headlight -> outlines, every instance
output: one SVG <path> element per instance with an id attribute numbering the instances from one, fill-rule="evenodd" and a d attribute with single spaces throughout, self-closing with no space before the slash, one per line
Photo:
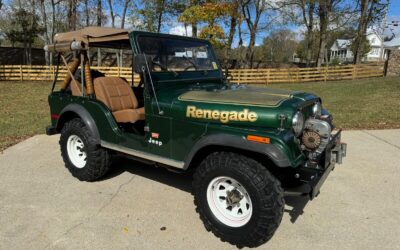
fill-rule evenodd
<path id="1" fill-rule="evenodd" d="M 321 116 L 321 112 L 322 108 L 321 109 L 321 104 L 320 102 L 316 102 L 312 108 L 312 112 L 314 117 L 318 117 Z"/>
<path id="2" fill-rule="evenodd" d="M 299 111 L 297 111 L 293 117 L 292 122 L 292 126 L 294 133 L 296 136 L 297 137 L 301 135 L 304 125 L 304 119 L 303 114 Z"/>

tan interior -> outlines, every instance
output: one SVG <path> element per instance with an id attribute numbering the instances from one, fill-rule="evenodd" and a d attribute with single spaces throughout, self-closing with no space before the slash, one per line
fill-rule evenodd
<path id="1" fill-rule="evenodd" d="M 81 85 L 82 84 L 78 81 L 71 80 L 70 86 L 71 90 L 73 96 L 82 96 Z"/>
<path id="2" fill-rule="evenodd" d="M 118 77 L 99 77 L 94 79 L 94 87 L 96 98 L 104 103 L 111 110 L 113 115 L 117 122 L 126 123 L 128 122 L 133 123 L 139 120 L 145 120 L 145 112 L 144 107 L 140 108 L 138 106 L 138 102 L 131 88 L 127 82 L 122 79 Z"/>

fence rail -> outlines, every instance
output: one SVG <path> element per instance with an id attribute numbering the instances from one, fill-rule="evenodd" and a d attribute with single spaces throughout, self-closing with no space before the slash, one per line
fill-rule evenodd
<path id="1" fill-rule="evenodd" d="M 366 78 L 371 77 L 380 77 L 384 76 L 384 66 L 381 62 L 377 64 L 355 65 L 338 66 L 334 67 L 308 68 L 287 68 L 277 69 L 273 68 L 267 69 L 237 69 L 229 70 L 227 78 L 234 83 L 264 84 L 279 83 L 293 83 L 300 82 L 323 81 Z M 17 65 L 0 65 L 0 80 L 15 81 L 44 81 L 54 79 L 56 66 L 39 66 Z M 132 69 L 129 67 L 93 67 L 91 68 L 102 72 L 107 76 L 112 76 L 125 77 L 130 83 L 132 80 Z M 62 79 L 67 73 L 66 67 L 60 67 L 59 74 L 59 79 Z M 133 77 L 135 82 L 139 82 L 139 76 L 135 73 Z"/>

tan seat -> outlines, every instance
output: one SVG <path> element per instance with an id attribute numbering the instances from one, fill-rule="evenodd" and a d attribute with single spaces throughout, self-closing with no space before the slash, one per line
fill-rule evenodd
<path id="1" fill-rule="evenodd" d="M 70 85 L 71 91 L 73 96 L 82 96 L 81 85 L 81 83 L 79 81 L 75 80 L 76 81 L 72 80 L 71 81 Z"/>
<path id="2" fill-rule="evenodd" d="M 130 86 L 122 79 L 118 77 L 99 77 L 94 79 L 94 88 L 97 99 L 101 101 L 111 110 L 113 115 L 117 122 L 126 123 L 133 123 L 139 120 L 145 120 L 145 112 L 144 107 L 138 109 L 138 102 Z"/>

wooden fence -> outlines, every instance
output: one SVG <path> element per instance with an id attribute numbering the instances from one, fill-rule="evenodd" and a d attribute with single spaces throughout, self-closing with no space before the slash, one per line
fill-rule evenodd
<path id="1" fill-rule="evenodd" d="M 311 68 L 287 68 L 277 69 L 273 68 L 269 69 L 239 69 L 229 70 L 228 79 L 233 83 L 265 84 L 278 83 L 289 83 L 319 81 L 327 81 L 349 79 L 354 79 L 374 77 L 380 77 L 384 76 L 384 66 L 381 62 L 376 64 L 351 65 L 331 67 Z M 0 80 L 15 81 L 48 81 L 53 79 L 55 74 L 56 66 L 38 66 L 16 65 L 0 65 Z M 126 78 L 130 83 L 132 80 L 132 69 L 129 67 L 91 67 L 102 72 L 107 76 L 117 76 Z M 62 79 L 67 74 L 66 67 L 60 67 L 59 74 L 59 79 Z M 135 83 L 139 81 L 139 76 L 135 73 L 134 78 Z"/>

